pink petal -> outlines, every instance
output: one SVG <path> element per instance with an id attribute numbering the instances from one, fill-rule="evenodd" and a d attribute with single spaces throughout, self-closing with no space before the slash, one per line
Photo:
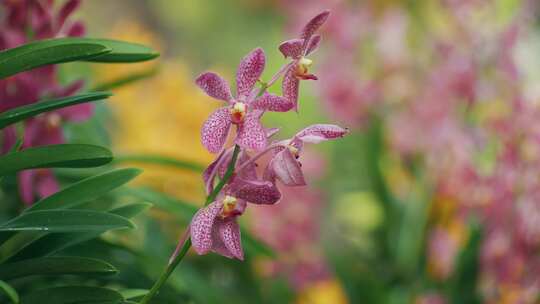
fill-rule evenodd
<path id="1" fill-rule="evenodd" d="M 80 4 L 80 0 L 69 0 L 61 7 L 59 12 L 57 21 L 57 25 L 59 28 L 62 27 L 67 18 L 78 8 Z"/>
<path id="2" fill-rule="evenodd" d="M 34 203 L 34 179 L 36 170 L 26 170 L 19 172 L 18 177 L 19 192 L 23 202 L 28 205 Z"/>
<path id="3" fill-rule="evenodd" d="M 223 222 L 219 224 L 218 229 L 219 235 L 225 246 L 232 255 L 236 258 L 240 260 L 244 260 L 244 255 L 243 250 L 241 244 L 241 238 L 240 229 L 238 223 L 234 219 L 230 219 Z"/>
<path id="4" fill-rule="evenodd" d="M 330 11 L 329 10 L 325 10 L 317 15 L 308 22 L 302 30 L 300 38 L 303 39 L 309 40 L 314 33 L 325 23 L 330 13 Z M 307 43 L 306 41 L 303 43 Z"/>
<path id="5" fill-rule="evenodd" d="M 229 108 L 224 107 L 218 109 L 210 115 L 210 116 L 205 122 L 202 128 L 201 133 L 201 140 L 203 145 L 212 153 L 216 153 L 220 152 L 224 145 L 228 135 L 231 125 Z"/>
<path id="6" fill-rule="evenodd" d="M 275 155 L 271 162 L 272 169 L 276 177 L 280 179 L 282 183 L 288 186 L 302 186 L 306 184 L 301 168 L 298 162 L 292 154 L 289 149 L 284 149 Z"/>
<path id="7" fill-rule="evenodd" d="M 49 196 L 59 191 L 59 186 L 58 182 L 50 169 L 42 169 L 38 171 L 36 176 L 38 179 L 36 182 L 36 191 L 41 199 Z"/>
<path id="8" fill-rule="evenodd" d="M 214 98 L 221 100 L 228 101 L 232 100 L 232 96 L 230 91 L 230 87 L 226 80 L 225 80 L 215 73 L 211 72 L 207 72 L 200 75 L 196 80 L 196 84 L 208 95 Z"/>
<path id="9" fill-rule="evenodd" d="M 86 29 L 83 23 L 81 22 L 75 22 L 70 25 L 66 32 L 66 36 L 71 37 L 80 37 L 85 35 L 86 31 Z"/>
<path id="10" fill-rule="evenodd" d="M 225 245 L 221 237 L 219 229 L 220 226 L 223 225 L 224 220 L 219 218 L 217 218 L 212 231 L 212 251 L 220 255 L 228 258 L 233 259 L 234 257 L 233 255 Z"/>
<path id="11" fill-rule="evenodd" d="M 242 179 L 250 180 L 254 180 L 257 179 L 257 175 L 255 162 L 250 164 L 246 166 L 239 175 Z M 251 157 L 246 153 L 243 150 L 240 155 L 238 160 L 238 164 L 240 165 L 250 160 Z"/>
<path id="12" fill-rule="evenodd" d="M 317 50 L 320 44 L 322 38 L 321 35 L 314 35 L 310 40 L 307 47 L 305 54 L 308 55 L 312 53 Z"/>
<path id="13" fill-rule="evenodd" d="M 264 95 L 256 99 L 251 105 L 255 109 L 268 111 L 279 112 L 286 112 L 290 110 L 294 107 L 294 103 L 288 99 L 283 97 L 272 94 L 266 93 Z"/>
<path id="14" fill-rule="evenodd" d="M 208 193 L 212 192 L 213 188 L 213 183 L 217 168 L 218 163 L 220 162 L 226 150 L 223 150 L 211 164 L 204 170 L 203 175 L 203 180 L 206 187 L 207 193 Z"/>
<path id="15" fill-rule="evenodd" d="M 191 239 L 193 246 L 196 252 L 201 255 L 209 252 L 212 248 L 213 243 L 212 240 L 212 233 L 213 227 L 217 217 L 222 209 L 222 204 L 219 202 L 214 202 L 209 205 L 199 210 L 194 216 L 190 225 L 190 229 Z"/>
<path id="16" fill-rule="evenodd" d="M 278 202 L 281 198 L 281 193 L 273 183 L 268 181 L 242 181 L 237 188 L 235 193 L 236 197 L 240 198 L 254 204 L 273 204 Z"/>
<path id="17" fill-rule="evenodd" d="M 14 146 L 17 141 L 17 136 L 15 126 L 12 125 L 0 131 L 2 134 L 2 145 L 0 148 L 1 153 L 3 154 L 9 152 Z"/>
<path id="18" fill-rule="evenodd" d="M 237 137 L 235 142 L 242 147 L 248 149 L 256 150 L 258 151 L 263 149 L 266 147 L 267 143 L 266 131 L 260 122 L 260 111 L 252 111 L 247 114 L 243 123 L 239 127 Z"/>
<path id="19" fill-rule="evenodd" d="M 262 74 L 264 70 L 266 60 L 264 52 L 261 48 L 256 48 L 242 59 L 238 68 L 236 77 L 237 85 L 237 98 L 240 99 L 244 98 L 248 96 L 258 80 Z"/>
<path id="20" fill-rule="evenodd" d="M 302 142 L 317 143 L 328 140 L 343 137 L 349 131 L 336 125 L 328 124 L 315 124 L 304 129 L 297 134 L 294 138 L 301 140 Z"/>
<path id="21" fill-rule="evenodd" d="M 268 138 L 269 138 L 278 133 L 281 130 L 278 128 L 268 128 L 267 130 L 266 128 L 266 133 Z"/>
<path id="22" fill-rule="evenodd" d="M 299 79 L 295 75 L 294 66 L 292 66 L 286 73 L 283 79 L 282 86 L 282 92 L 284 97 L 294 104 L 295 111 L 299 110 L 298 109 L 298 105 L 299 83 Z"/>
<path id="23" fill-rule="evenodd" d="M 282 42 L 279 47 L 280 52 L 284 55 L 285 58 L 289 57 L 292 58 L 298 58 L 302 56 L 303 50 L 302 48 L 303 44 L 303 40 L 301 39 L 293 39 Z"/>
<path id="24" fill-rule="evenodd" d="M 87 120 L 91 118 L 94 112 L 95 106 L 93 103 L 85 103 L 77 105 L 71 106 L 57 110 L 57 111 L 66 121 L 73 122 L 82 122 Z"/>

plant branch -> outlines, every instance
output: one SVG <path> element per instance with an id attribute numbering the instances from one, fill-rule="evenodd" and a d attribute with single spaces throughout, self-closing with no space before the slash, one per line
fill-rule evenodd
<path id="1" fill-rule="evenodd" d="M 140 304 L 147 304 L 159 291 L 161 287 L 166 281 L 188 252 L 191 246 L 191 240 L 187 235 L 181 239 L 179 244 L 164 271 L 159 278 L 154 284 L 150 290 L 143 298 L 140 302 Z M 232 178 L 237 160 L 241 149 L 237 144 L 235 146 L 232 157 L 225 174 L 218 184 L 206 199 L 205 206 L 214 201 L 227 182 Z M 180 251 L 178 250 L 182 241 L 183 243 Z"/>

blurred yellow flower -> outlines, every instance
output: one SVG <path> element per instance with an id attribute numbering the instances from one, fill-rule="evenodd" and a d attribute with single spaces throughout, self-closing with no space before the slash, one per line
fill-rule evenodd
<path id="1" fill-rule="evenodd" d="M 344 291 L 340 283 L 336 280 L 328 280 L 319 282 L 307 287 L 302 291 L 300 292 L 296 302 L 298 304 L 326 304 L 330 303 L 335 304 L 344 304 L 349 303 Z"/>
<path id="2" fill-rule="evenodd" d="M 212 155 L 206 151 L 200 143 L 200 128 L 203 122 L 216 104 L 200 93 L 194 84 L 190 71 L 178 60 L 158 60 L 160 66 L 157 74 L 146 80 L 116 89 L 109 105 L 113 113 L 114 128 L 112 133 L 113 147 L 117 154 L 156 154 L 194 162 L 202 166 L 212 161 Z M 152 165 L 136 165 L 145 171 L 136 183 L 147 185 L 156 189 L 183 199 L 198 202 L 202 201 L 204 194 L 200 174 L 183 170 Z M 159 39 L 136 24 L 122 24 L 113 28 L 110 37 L 159 47 Z M 100 83 L 110 81 L 153 68 L 153 62 L 142 65 L 110 65 L 106 67 L 98 67 L 96 73 Z"/>

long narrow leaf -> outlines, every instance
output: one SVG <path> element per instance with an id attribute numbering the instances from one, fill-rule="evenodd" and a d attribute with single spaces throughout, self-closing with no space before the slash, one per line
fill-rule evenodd
<path id="1" fill-rule="evenodd" d="M 133 228 L 134 226 L 128 219 L 111 213 L 82 210 L 45 210 L 43 211 L 36 211 L 24 213 L 17 217 L 0 226 L 0 231 L 33 231 L 56 232 L 71 232 L 94 231 L 100 231 L 124 228 Z"/>
<path id="2" fill-rule="evenodd" d="M 86 202 L 93 200 L 130 181 L 142 172 L 137 169 L 119 169 L 102 174 L 90 177 L 73 184 L 58 192 L 50 196 L 43 199 L 26 210 L 31 211 L 51 209 L 65 209 L 74 207 Z"/>
<path id="3" fill-rule="evenodd" d="M 35 103 L 13 109 L 0 114 L 0 129 L 12 124 L 37 115 L 41 113 L 48 112 L 53 110 L 87 102 L 106 99 L 106 98 L 111 96 L 112 94 L 108 92 L 95 92 L 91 93 L 88 93 L 72 96 L 61 98 L 45 100 Z"/>
<path id="4" fill-rule="evenodd" d="M 84 233 L 79 233 L 73 232 L 49 234 L 39 239 L 28 245 L 16 255 L 12 257 L 9 261 L 13 262 L 35 257 L 50 255 L 72 246 L 92 239 L 97 237 L 106 230 L 95 231 Z M 147 203 L 138 203 L 117 208 L 110 211 L 110 213 L 116 215 L 127 218 L 131 218 L 150 207 L 151 205 Z"/>
<path id="5" fill-rule="evenodd" d="M 93 145 L 73 144 L 56 145 L 44 146 L 26 149 L 15 153 L 10 153 L 0 157 L 0 176 L 26 169 L 58 167 L 65 168 L 76 168 L 97 167 L 109 163 L 112 159 L 112 155 L 110 151 L 105 148 Z"/>
<path id="6" fill-rule="evenodd" d="M 203 171 L 204 167 L 200 164 L 192 161 L 178 159 L 170 157 L 160 155 L 142 154 L 134 154 L 132 155 L 121 155 L 115 157 L 114 161 L 118 163 L 125 162 L 143 163 L 160 165 L 172 167 L 191 171 L 199 173 Z"/>
<path id="7" fill-rule="evenodd" d="M 156 68 L 152 68 L 142 72 L 130 74 L 126 76 L 115 79 L 111 81 L 98 84 L 93 89 L 97 91 L 110 90 L 115 89 L 121 87 L 149 78 L 153 76 L 157 73 L 158 69 Z"/>
<path id="8" fill-rule="evenodd" d="M 7 296 L 11 302 L 11 303 L 16 304 L 18 304 L 20 301 L 19 296 L 15 289 L 5 282 L 0 280 L 0 288 Z"/>
<path id="9" fill-rule="evenodd" d="M 97 43 L 103 45 L 112 50 L 112 51 L 103 55 L 86 59 L 86 61 L 109 63 L 126 63 L 146 61 L 154 59 L 158 57 L 159 53 L 148 47 L 140 44 L 108 39 L 77 38 L 64 38 L 73 40 L 75 39 L 87 42 Z"/>
<path id="10" fill-rule="evenodd" d="M 120 303 L 123 301 L 123 297 L 117 292 L 111 289 L 99 287 L 83 286 L 64 286 L 60 287 L 57 287 L 39 290 L 21 297 L 21 303 L 28 304 L 43 304 L 46 298 L 46 303 L 63 304 L 88 303 Z"/>
<path id="11" fill-rule="evenodd" d="M 34 42 L 0 52 L 0 79 L 14 75 L 21 72 L 47 65 L 74 61 L 88 59 L 111 52 L 111 48 L 96 42 L 78 39 L 74 40 L 66 38 L 59 39 L 43 40 Z"/>
<path id="12" fill-rule="evenodd" d="M 108 275 L 115 274 L 118 272 L 110 263 L 96 259 L 81 257 L 47 257 L 43 258 L 31 259 L 13 263 L 9 263 L 0 265 L 0 279 L 4 280 L 8 280 L 35 275 L 66 275 L 70 274 L 99 275 Z"/>

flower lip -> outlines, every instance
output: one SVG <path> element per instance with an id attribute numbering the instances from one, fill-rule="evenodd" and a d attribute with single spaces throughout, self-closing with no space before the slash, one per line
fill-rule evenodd
<path id="1" fill-rule="evenodd" d="M 234 103 L 230 109 L 231 117 L 231 121 L 236 124 L 238 124 L 242 123 L 247 112 L 247 106 L 245 103 L 241 102 L 234 102 Z"/>
<path id="2" fill-rule="evenodd" d="M 221 217 L 224 218 L 232 217 L 233 216 L 240 215 L 239 209 L 238 211 L 236 207 L 237 207 L 238 200 L 235 196 L 226 195 L 223 200 L 222 202 L 223 206 L 221 213 Z"/>

